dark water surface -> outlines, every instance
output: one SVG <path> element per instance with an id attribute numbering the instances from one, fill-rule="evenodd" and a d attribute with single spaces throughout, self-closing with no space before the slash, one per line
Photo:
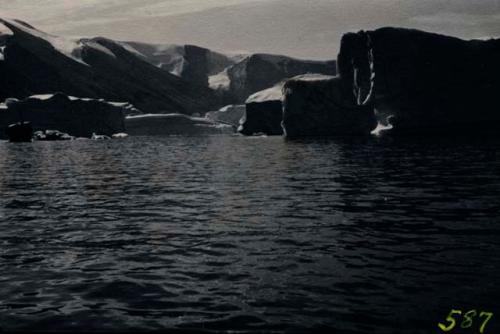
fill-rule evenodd
<path id="1" fill-rule="evenodd" d="M 102 142 L 84 141 L 20 144 L 0 142 L 0 330 L 142 330 L 202 328 L 215 331 L 233 330 L 241 332 L 336 330 L 341 333 L 440 333 L 436 323 L 444 321 L 451 309 L 489 311 L 495 313 L 484 333 L 496 333 L 500 318 L 500 141 L 431 140 L 424 142 L 373 140 L 352 142 L 329 140 L 289 142 L 279 138 L 210 137 L 133 138 Z M 452 333 L 478 333 L 479 321 L 473 327 Z"/>

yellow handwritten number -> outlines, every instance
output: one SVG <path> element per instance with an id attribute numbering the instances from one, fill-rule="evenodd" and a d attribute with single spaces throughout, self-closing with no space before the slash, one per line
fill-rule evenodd
<path id="1" fill-rule="evenodd" d="M 439 323 L 438 325 L 441 330 L 445 332 L 448 332 L 452 330 L 456 325 L 456 321 L 453 317 L 453 315 L 457 314 L 460 315 L 462 314 L 462 311 L 452 309 L 447 318 L 445 320 L 451 323 L 447 326 L 444 324 Z"/>
<path id="2" fill-rule="evenodd" d="M 448 316 L 447 316 L 446 320 L 448 324 L 437 323 L 440 329 L 445 332 L 449 332 L 453 330 L 457 325 L 457 319 L 454 318 L 454 316 L 461 316 L 463 311 L 459 310 L 452 309 Z M 466 329 L 470 328 L 473 326 L 475 318 L 479 315 L 477 310 L 470 310 L 463 315 L 463 319 L 460 325 L 461 328 Z M 484 319 L 478 331 L 482 334 L 484 333 L 487 325 L 493 316 L 493 313 L 489 312 L 482 311 L 479 316 L 479 318 L 484 318 Z"/>
<path id="3" fill-rule="evenodd" d="M 468 328 L 472 327 L 473 323 L 473 318 L 477 316 L 477 311 L 475 310 L 471 310 L 464 314 L 464 319 L 461 324 L 461 328 L 465 329 Z"/>
<path id="4" fill-rule="evenodd" d="M 489 320 L 492 318 L 493 314 L 494 313 L 488 312 L 481 312 L 480 317 L 486 316 L 486 318 L 484 322 L 483 323 L 480 328 L 480 332 L 481 334 L 484 333 L 485 328 Z"/>

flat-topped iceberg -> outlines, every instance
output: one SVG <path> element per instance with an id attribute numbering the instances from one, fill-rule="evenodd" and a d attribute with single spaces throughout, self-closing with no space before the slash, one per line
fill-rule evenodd
<path id="1" fill-rule="evenodd" d="M 90 137 L 93 132 L 101 133 L 109 135 L 120 132 L 124 132 L 124 116 L 127 110 L 128 104 L 114 103 L 101 100 L 86 98 L 78 98 L 58 93 L 50 95 L 32 96 L 22 100 L 13 99 L 9 99 L 0 105 L 0 138 L 7 138 L 5 131 L 8 125 L 21 121 L 28 121 L 32 124 L 34 131 L 57 130 L 67 133 L 72 136 L 81 137 Z"/>
<path id="2" fill-rule="evenodd" d="M 273 135 L 282 135 L 288 126 L 287 136 L 299 135 L 300 130 L 303 135 L 324 135 L 328 132 L 324 128 L 329 126 L 324 122 L 318 114 L 322 113 L 324 118 L 331 112 L 330 108 L 336 105 L 331 102 L 338 98 L 338 92 L 334 89 L 337 85 L 333 76 L 314 73 L 296 76 L 290 79 L 284 80 L 269 88 L 253 94 L 246 100 L 246 112 L 240 123 L 239 132 L 246 135 L 260 134 Z M 323 88 L 324 82 L 328 82 L 327 87 Z M 328 122 L 336 116 L 332 114 Z M 333 93 L 335 99 L 330 101 Z M 323 122 L 316 125 L 316 121 Z M 303 130 L 298 129 L 304 126 Z"/>
<path id="3" fill-rule="evenodd" d="M 358 105 L 373 105 L 381 125 L 393 129 L 388 129 L 390 134 L 415 134 L 430 133 L 441 134 L 446 132 L 459 133 L 483 132 L 487 129 L 497 131 L 500 126 L 500 115 L 497 95 L 500 88 L 500 40 L 467 40 L 417 30 L 387 27 L 371 31 L 363 31 L 345 34 L 342 39 L 338 62 L 339 73 L 342 80 L 344 94 L 351 94 Z"/>
<path id="4" fill-rule="evenodd" d="M 204 116 L 211 121 L 229 124 L 237 128 L 240 124 L 240 120 L 244 117 L 246 109 L 246 105 L 229 105 L 222 108 L 217 111 L 213 111 L 209 112 Z"/>
<path id="5" fill-rule="evenodd" d="M 125 117 L 125 123 L 126 133 L 132 136 L 150 136 L 185 135 L 200 135 L 223 134 L 231 134 L 235 132 L 233 126 L 225 124 L 213 122 L 205 118 L 197 117 L 190 117 L 186 115 L 173 113 L 174 114 L 150 114 L 131 116 Z"/>
<path id="6" fill-rule="evenodd" d="M 283 135 L 283 130 L 281 125 L 282 119 L 282 105 L 283 95 L 282 91 L 285 81 L 283 81 L 270 88 L 263 90 L 252 95 L 246 100 L 246 111 L 244 116 L 240 121 L 240 125 L 238 128 L 238 132 L 247 135 L 265 134 L 266 135 Z"/>
<path id="7" fill-rule="evenodd" d="M 373 110 L 370 106 L 358 106 L 349 97 L 342 93 L 340 78 L 329 76 L 315 75 L 317 76 L 305 76 L 294 78 L 286 82 L 284 86 L 283 119 L 283 127 L 286 137 L 290 138 L 318 136 L 368 135 L 376 127 L 377 123 Z"/>

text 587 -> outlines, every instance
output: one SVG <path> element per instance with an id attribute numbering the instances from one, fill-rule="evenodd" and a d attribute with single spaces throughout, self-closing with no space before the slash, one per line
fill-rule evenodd
<path id="1" fill-rule="evenodd" d="M 481 334 L 485 333 L 485 331 L 489 322 L 493 316 L 493 313 L 491 312 L 472 310 L 465 312 L 460 310 L 452 309 L 446 318 L 445 323 L 439 323 L 438 326 L 443 332 L 449 332 L 458 327 L 464 329 L 473 328 L 477 328 Z"/>

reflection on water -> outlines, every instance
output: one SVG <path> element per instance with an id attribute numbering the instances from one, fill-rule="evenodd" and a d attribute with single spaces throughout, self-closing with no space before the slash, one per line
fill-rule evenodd
<path id="1" fill-rule="evenodd" d="M 500 224 L 500 142 L 490 141 L 454 141 L 398 142 L 385 140 L 347 141 L 323 140 L 290 142 L 279 138 L 210 137 L 133 138 L 104 142 L 83 141 L 22 144 L 0 143 L 0 284 L 0 329 L 119 329 L 203 328 L 209 330 L 272 331 L 299 331 L 326 328 L 346 333 L 435 333 L 452 308 L 497 311 L 500 304 Z M 493 319 L 488 330 L 498 328 Z"/>

